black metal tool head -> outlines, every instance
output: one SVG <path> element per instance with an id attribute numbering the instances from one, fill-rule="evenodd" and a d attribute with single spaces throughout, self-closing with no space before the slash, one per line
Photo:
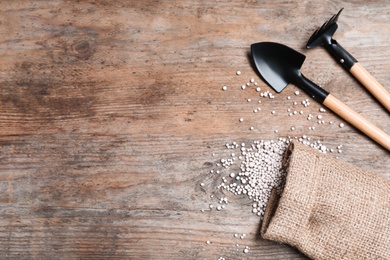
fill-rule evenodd
<path id="1" fill-rule="evenodd" d="M 276 92 L 280 92 L 290 83 L 295 83 L 298 74 L 300 76 L 300 69 L 306 57 L 302 54 L 294 50 L 287 46 L 278 43 L 270 42 L 259 42 L 251 45 L 251 53 L 256 67 L 263 78 Z"/>
<path id="2" fill-rule="evenodd" d="M 306 45 L 307 48 L 311 48 L 322 45 L 326 44 L 330 44 L 332 39 L 333 34 L 334 34 L 338 27 L 337 22 L 339 16 L 343 9 L 344 8 L 340 9 L 338 13 L 334 15 L 320 27 L 315 31 L 308 41 Z"/>

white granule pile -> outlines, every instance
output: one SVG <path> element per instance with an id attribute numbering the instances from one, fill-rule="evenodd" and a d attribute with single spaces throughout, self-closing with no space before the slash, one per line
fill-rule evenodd
<path id="1" fill-rule="evenodd" d="M 320 153 L 335 152 L 336 150 L 327 148 L 320 140 L 312 142 L 310 137 L 304 135 L 301 137 L 294 137 L 255 141 L 249 145 L 236 142 L 225 144 L 230 156 L 220 159 L 216 165 L 218 168 L 210 171 L 213 173 L 221 175 L 222 182 L 216 188 L 228 191 L 238 196 L 246 196 L 252 203 L 251 211 L 262 219 L 271 191 L 275 188 L 279 194 L 283 191 L 286 177 L 286 171 L 282 164 L 286 149 L 293 139 L 307 146 L 309 146 Z M 221 198 L 215 208 L 218 211 L 223 210 L 228 203 L 227 198 Z M 342 144 L 336 148 L 341 154 Z M 209 210 L 213 209 L 214 205 L 210 203 Z M 200 186 L 204 186 L 203 181 Z"/>
<path id="2" fill-rule="evenodd" d="M 249 199 L 253 201 L 252 212 L 261 217 L 264 215 L 266 205 L 270 196 L 271 191 L 274 187 L 280 192 L 283 188 L 286 173 L 282 168 L 283 155 L 290 141 L 284 138 L 276 140 L 268 140 L 254 141 L 248 148 L 244 143 L 240 144 L 234 143 L 225 145 L 228 149 L 239 150 L 240 156 L 236 157 L 236 153 L 231 153 L 231 157 L 227 159 L 221 159 L 221 166 L 227 169 L 238 160 L 241 164 L 238 172 L 230 172 L 229 177 L 231 181 L 227 181 L 226 177 L 222 177 L 223 182 L 217 187 L 231 192 L 235 195 L 245 194 Z"/>

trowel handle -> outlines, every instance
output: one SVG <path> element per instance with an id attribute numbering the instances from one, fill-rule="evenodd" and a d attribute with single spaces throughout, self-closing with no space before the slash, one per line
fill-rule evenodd
<path id="1" fill-rule="evenodd" d="M 351 67 L 350 72 L 356 79 L 362 83 L 365 87 L 390 113 L 390 93 L 371 75 L 360 63 L 356 63 Z"/>
<path id="2" fill-rule="evenodd" d="M 322 103 L 345 120 L 382 146 L 390 152 L 390 136 L 356 112 L 335 97 L 331 94 L 329 94 Z"/>

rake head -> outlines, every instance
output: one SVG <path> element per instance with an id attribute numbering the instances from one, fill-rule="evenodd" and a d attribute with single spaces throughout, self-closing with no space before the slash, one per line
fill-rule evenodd
<path id="1" fill-rule="evenodd" d="M 337 22 L 339 16 L 343 9 L 344 8 L 340 9 L 338 13 L 334 15 L 320 27 L 315 31 L 308 41 L 306 45 L 307 48 L 311 48 L 322 45 L 326 44 L 330 44 L 332 39 L 333 34 L 334 34 L 338 27 Z"/>

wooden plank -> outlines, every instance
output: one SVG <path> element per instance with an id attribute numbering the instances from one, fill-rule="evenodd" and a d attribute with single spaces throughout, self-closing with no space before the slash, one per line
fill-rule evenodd
<path id="1" fill-rule="evenodd" d="M 290 86 L 272 99 L 262 98 L 253 87 L 242 90 L 241 86 L 253 77 L 261 88 L 261 92 L 272 91 L 258 76 L 252 67 L 248 55 L 250 44 L 260 41 L 279 41 L 307 54 L 303 72 L 384 130 L 390 131 L 389 114 L 349 75 L 339 67 L 323 49 L 305 50 L 303 46 L 311 33 L 337 10 L 339 3 L 335 1 L 280 1 L 261 1 L 196 2 L 185 0 L 153 1 L 21 1 L 0 2 L 0 254 L 5 258 L 32 259 L 50 259 L 56 257 L 67 259 L 93 258 L 144 259 L 217 259 L 221 256 L 231 259 L 307 259 L 292 247 L 263 240 L 258 236 L 259 218 L 250 213 L 251 201 L 216 189 L 222 175 L 211 174 L 219 159 L 228 154 L 225 143 L 308 135 L 332 148 L 343 145 L 343 153 L 330 155 L 381 175 L 390 177 L 390 160 L 388 153 L 348 125 L 343 128 L 337 127 L 342 120 L 329 111 L 322 115 L 327 122 L 334 121 L 335 125 L 321 124 L 306 119 L 308 114 L 318 115 L 320 106 L 312 101 L 308 108 L 299 103 L 308 98 L 305 94 L 295 95 L 296 87 Z M 345 3 L 336 38 L 350 52 L 388 89 L 390 63 L 389 24 L 390 6 L 384 1 Z M 230 203 L 223 211 L 207 211 L 208 205 L 221 195 L 229 197 Z M 304 113 L 289 117 L 287 109 Z M 242 240 L 233 237 L 235 233 L 248 235 Z M 251 247 L 248 254 L 242 253 L 245 246 Z M 252 112 L 260 106 L 260 113 Z M 222 92 L 224 84 L 229 88 Z"/>

